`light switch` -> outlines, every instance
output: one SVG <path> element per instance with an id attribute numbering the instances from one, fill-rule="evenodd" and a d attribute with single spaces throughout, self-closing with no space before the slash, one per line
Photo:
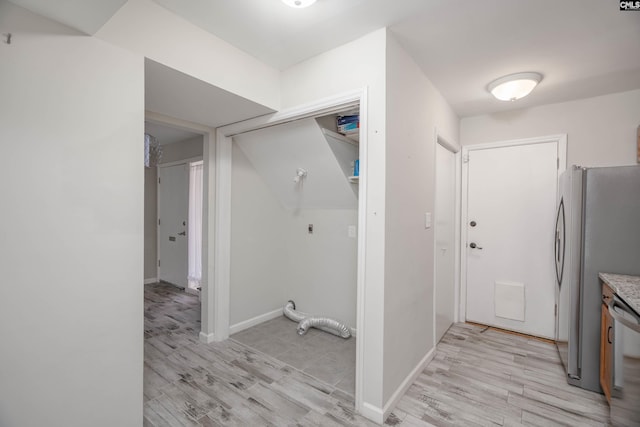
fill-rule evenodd
<path id="1" fill-rule="evenodd" d="M 425 215 L 425 229 L 427 229 L 431 228 L 432 223 L 431 214 L 430 212 L 426 212 Z"/>
<path id="2" fill-rule="evenodd" d="M 355 225 L 351 225 L 349 226 L 348 227 L 348 237 L 351 238 L 356 238 L 356 227 Z"/>

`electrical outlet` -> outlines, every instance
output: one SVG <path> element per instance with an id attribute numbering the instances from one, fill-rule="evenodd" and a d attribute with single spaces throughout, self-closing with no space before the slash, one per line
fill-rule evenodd
<path id="1" fill-rule="evenodd" d="M 430 212 L 426 212 L 425 215 L 425 229 L 427 229 L 431 228 L 432 224 L 431 214 Z"/>
<path id="2" fill-rule="evenodd" d="M 308 227 L 308 234 L 313 234 L 313 230 L 314 228 L 313 224 L 309 224 Z"/>

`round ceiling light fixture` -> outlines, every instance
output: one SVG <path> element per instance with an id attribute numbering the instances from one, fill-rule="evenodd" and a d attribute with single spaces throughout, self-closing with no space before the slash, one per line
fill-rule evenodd
<path id="1" fill-rule="evenodd" d="M 304 8 L 310 6 L 316 2 L 316 0 L 282 0 L 285 4 L 291 7 L 296 8 Z"/>
<path id="2" fill-rule="evenodd" d="M 503 101 L 514 101 L 528 95 L 537 85 L 541 81 L 543 77 L 540 73 L 532 72 L 525 72 L 508 75 L 500 78 L 493 81 L 487 86 L 487 90 L 496 98 Z"/>

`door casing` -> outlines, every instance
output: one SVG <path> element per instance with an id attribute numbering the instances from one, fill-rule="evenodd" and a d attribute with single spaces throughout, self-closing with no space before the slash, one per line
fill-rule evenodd
<path id="1" fill-rule="evenodd" d="M 438 148 L 438 145 L 451 152 L 455 157 L 454 162 L 455 166 L 454 201 L 454 235 L 453 239 L 454 263 L 454 282 L 453 323 L 460 321 L 459 311 L 460 301 L 460 237 L 461 181 L 460 177 L 461 173 L 461 149 L 459 145 L 451 142 L 440 134 L 436 128 L 435 134 L 434 159 L 436 158 L 435 152 Z M 437 293 L 437 274 L 438 264 L 437 243 L 435 237 L 435 232 L 438 226 L 434 221 L 434 275 L 433 312 L 436 313 Z M 438 183 L 436 174 L 436 188 L 434 204 L 434 217 L 436 221 Z M 434 318 L 433 327 L 434 347 L 438 343 L 436 322 Z M 438 166 L 436 163 L 436 170 Z"/>
<path id="2" fill-rule="evenodd" d="M 233 124 L 216 129 L 215 153 L 208 150 L 206 145 L 204 158 L 213 157 L 215 165 L 214 198 L 209 197 L 205 204 L 211 208 L 207 212 L 212 226 L 206 233 L 209 240 L 202 253 L 210 260 L 206 274 L 212 289 L 211 295 L 203 296 L 203 310 L 207 311 L 206 316 L 213 321 L 204 326 L 199 339 L 204 342 L 223 341 L 229 337 L 230 298 L 231 242 L 231 163 L 233 136 L 238 134 L 293 121 L 299 119 L 336 113 L 358 105 L 360 113 L 360 141 L 359 145 L 360 171 L 358 211 L 358 234 L 356 326 L 358 337 L 356 341 L 356 367 L 355 410 L 373 419 L 384 418 L 375 410 L 364 404 L 364 349 L 367 335 L 365 321 L 365 285 L 367 222 L 367 184 L 368 120 L 368 88 L 364 88 L 264 116 Z"/>
<path id="3" fill-rule="evenodd" d="M 208 342 L 212 341 L 213 320 L 213 310 L 209 295 L 213 294 L 212 283 L 213 279 L 210 271 L 213 267 L 213 263 L 209 256 L 211 249 L 215 242 L 211 231 L 214 227 L 211 214 L 215 209 L 215 197 L 204 197 L 203 202 L 202 271 L 201 289 L 201 329 L 199 337 L 201 341 Z M 168 126 L 203 135 L 203 157 L 193 160 L 203 160 L 203 194 L 207 195 L 214 191 L 215 185 L 216 151 L 216 129 L 150 111 L 145 111 L 145 121 Z"/>

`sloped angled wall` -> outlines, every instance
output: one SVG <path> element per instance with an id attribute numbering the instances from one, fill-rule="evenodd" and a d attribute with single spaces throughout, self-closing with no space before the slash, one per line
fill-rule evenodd
<path id="1" fill-rule="evenodd" d="M 231 290 L 231 326 L 282 307 L 287 300 L 293 299 L 300 310 L 341 320 L 351 327 L 356 327 L 356 295 L 357 239 L 348 235 L 349 226 L 357 226 L 357 198 L 336 157 L 357 156 L 357 150 L 350 148 L 335 154 L 315 120 L 307 119 L 234 137 L 232 196 L 232 255 Z M 296 184 L 293 180 L 297 167 L 305 168 L 309 175 Z M 308 233 L 309 223 L 314 225 L 313 234 Z"/>
<path id="2" fill-rule="evenodd" d="M 323 133 L 314 119 L 306 119 L 282 125 L 263 129 L 234 137 L 234 141 L 242 150 L 284 208 L 289 209 L 357 209 L 357 199 Z M 299 167 L 305 169 L 308 175 L 297 183 L 293 180 Z"/>

